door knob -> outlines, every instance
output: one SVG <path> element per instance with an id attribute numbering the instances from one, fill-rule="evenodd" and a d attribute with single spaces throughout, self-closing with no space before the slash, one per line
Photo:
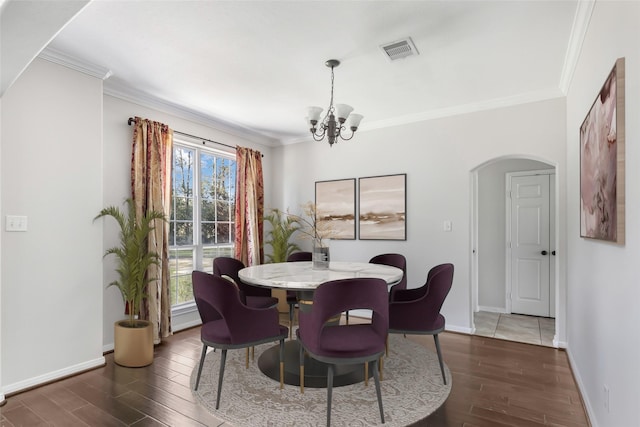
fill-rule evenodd
<path id="1" fill-rule="evenodd" d="M 552 252 L 553 257 L 554 256 L 556 255 L 556 251 L 554 249 Z"/>
<path id="2" fill-rule="evenodd" d="M 549 253 L 545 250 L 544 250 L 540 253 L 543 255 L 547 255 Z"/>

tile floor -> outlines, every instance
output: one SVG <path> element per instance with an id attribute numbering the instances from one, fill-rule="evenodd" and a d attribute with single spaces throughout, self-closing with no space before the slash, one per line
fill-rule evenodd
<path id="1" fill-rule="evenodd" d="M 475 335 L 493 337 L 508 340 L 552 347 L 555 330 L 555 319 L 551 318 L 539 317 L 515 314 L 504 314 L 480 311 L 474 314 L 474 319 L 476 330 Z"/>

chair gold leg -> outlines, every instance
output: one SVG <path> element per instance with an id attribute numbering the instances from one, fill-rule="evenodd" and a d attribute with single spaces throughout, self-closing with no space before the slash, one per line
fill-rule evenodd
<path id="1" fill-rule="evenodd" d="M 280 389 L 283 389 L 284 387 L 284 361 L 280 362 Z"/>
<path id="2" fill-rule="evenodd" d="M 385 354 L 388 358 L 389 346 L 389 336 L 388 333 L 386 338 L 385 345 Z"/>
<path id="3" fill-rule="evenodd" d="M 249 365 L 249 349 L 247 346 L 246 351 L 246 369 L 248 369 Z"/>
<path id="4" fill-rule="evenodd" d="M 251 360 L 254 361 L 255 359 L 255 348 L 253 345 L 251 348 Z"/>
<path id="5" fill-rule="evenodd" d="M 369 362 L 365 362 L 365 367 L 364 365 L 365 370 L 364 374 L 365 378 L 365 387 L 368 386 L 368 372 Z"/>
<path id="6" fill-rule="evenodd" d="M 304 365 L 301 365 L 300 368 L 300 392 L 303 393 L 304 393 Z"/>

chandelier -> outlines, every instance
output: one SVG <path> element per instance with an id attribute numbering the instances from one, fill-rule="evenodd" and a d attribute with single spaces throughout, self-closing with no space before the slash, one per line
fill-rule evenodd
<path id="1" fill-rule="evenodd" d="M 331 68 L 331 94 L 330 103 L 325 116 L 320 123 L 320 117 L 323 110 L 321 107 L 308 107 L 308 115 L 306 119 L 310 127 L 310 131 L 315 141 L 322 141 L 326 136 L 330 146 L 338 142 L 338 138 L 344 140 L 348 140 L 352 139 L 363 117 L 363 115 L 352 113 L 354 107 L 344 104 L 333 104 L 334 79 L 334 68 L 340 65 L 340 61 L 333 59 L 325 61 L 325 65 Z M 348 127 L 351 131 L 350 137 L 345 137 L 343 133 Z"/>

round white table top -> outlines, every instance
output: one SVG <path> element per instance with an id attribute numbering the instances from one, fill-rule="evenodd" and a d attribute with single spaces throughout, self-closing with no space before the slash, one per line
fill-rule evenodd
<path id="1" fill-rule="evenodd" d="M 246 283 L 258 286 L 291 290 L 312 290 L 318 287 L 322 283 L 333 280 L 364 277 L 375 278 L 380 278 L 386 281 L 388 285 L 396 284 L 401 280 L 403 273 L 401 269 L 386 265 L 358 262 L 337 262 L 331 261 L 328 269 L 318 270 L 312 268 L 312 262 L 289 262 L 265 264 L 247 267 L 239 271 L 239 278 Z"/>

